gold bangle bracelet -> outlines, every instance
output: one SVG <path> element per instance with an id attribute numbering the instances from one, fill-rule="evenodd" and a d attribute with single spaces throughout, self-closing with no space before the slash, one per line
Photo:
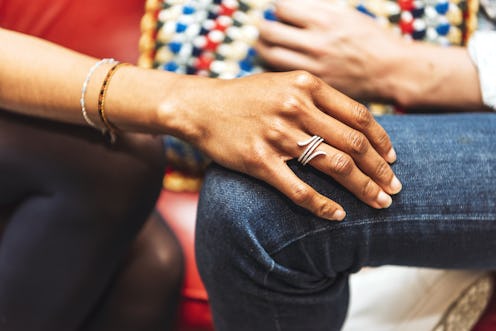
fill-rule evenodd
<path id="1" fill-rule="evenodd" d="M 115 73 L 120 67 L 129 65 L 131 64 L 125 63 L 118 63 L 111 67 L 103 81 L 99 94 L 98 99 L 98 113 L 100 118 L 102 122 L 105 127 L 104 134 L 109 133 L 111 143 L 115 143 L 119 129 L 115 125 L 110 122 L 105 113 L 105 101 L 107 92 L 111 79 Z"/>

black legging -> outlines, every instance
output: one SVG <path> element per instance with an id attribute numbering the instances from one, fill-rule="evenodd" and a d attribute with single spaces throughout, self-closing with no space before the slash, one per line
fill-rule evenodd
<path id="1" fill-rule="evenodd" d="M 0 243 L 0 331 L 48 330 L 163 330 L 172 319 L 181 279 L 182 261 L 179 247 L 172 233 L 157 216 L 152 217 L 136 242 L 132 245 L 151 212 L 160 189 L 163 172 L 163 160 L 159 140 L 144 136 L 123 136 L 115 146 L 105 144 L 101 135 L 92 129 L 40 120 L 34 120 L 0 111 L 0 221 L 2 232 Z"/>

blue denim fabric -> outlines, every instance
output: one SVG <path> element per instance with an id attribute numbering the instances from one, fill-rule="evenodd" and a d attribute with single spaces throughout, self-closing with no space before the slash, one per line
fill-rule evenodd
<path id="1" fill-rule="evenodd" d="M 290 165 L 298 175 L 322 193 L 342 204 L 348 214 L 344 222 L 332 222 L 319 219 L 295 205 L 270 186 L 247 176 L 215 166 L 210 167 L 201 196 L 197 229 L 196 251 L 200 272 L 209 293 L 216 327 L 218 331 L 293 330 L 340 330 L 345 317 L 348 303 L 348 276 L 364 266 L 399 265 L 445 268 L 496 269 L 496 114 L 468 114 L 464 115 L 431 115 L 389 116 L 378 119 L 392 137 L 398 157 L 394 170 L 404 185 L 403 191 L 395 197 L 393 205 L 388 210 L 376 210 L 363 204 L 330 178 L 309 167 L 302 167 L 294 162 Z"/>

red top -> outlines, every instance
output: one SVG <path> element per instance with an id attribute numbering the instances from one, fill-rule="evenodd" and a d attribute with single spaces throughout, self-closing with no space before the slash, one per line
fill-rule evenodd
<path id="1" fill-rule="evenodd" d="M 0 0 L 0 27 L 21 32 L 40 37 L 83 53 L 100 58 L 113 57 L 121 61 L 135 63 L 138 57 L 138 44 L 140 33 L 140 20 L 144 12 L 145 0 L 121 0 L 117 1 L 103 0 Z"/>

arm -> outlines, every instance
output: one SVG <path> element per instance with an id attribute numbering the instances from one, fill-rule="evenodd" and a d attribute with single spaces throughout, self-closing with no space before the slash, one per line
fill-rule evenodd
<path id="1" fill-rule="evenodd" d="M 371 18 L 353 9 L 326 0 L 311 0 L 303 2 L 295 0 L 285 0 L 277 2 L 276 13 L 282 22 L 263 22 L 261 26 L 261 40 L 258 46 L 259 53 L 270 65 L 283 70 L 303 69 L 315 74 L 331 85 L 352 96 L 364 100 L 393 102 L 408 108 L 416 108 L 425 106 L 465 110 L 477 110 L 482 108 L 482 102 L 477 71 L 466 50 L 460 47 L 442 48 L 423 43 L 406 41 L 389 30 L 380 26 Z"/>
<path id="2" fill-rule="evenodd" d="M 303 153 L 297 143 L 315 135 L 323 137 L 327 143 L 318 147 L 328 155 L 312 160 L 310 164 L 340 182 L 363 201 L 375 208 L 386 208 L 392 203 L 390 195 L 401 191 L 401 185 L 385 160 L 393 163 L 396 158 L 389 137 L 364 107 L 340 93 L 312 75 L 302 72 L 256 75 L 242 79 L 227 81 L 175 74 L 126 66 L 117 71 L 109 87 L 105 107 L 107 116 L 120 130 L 139 132 L 176 135 L 197 145 L 215 161 L 229 168 L 243 172 L 267 182 L 286 194 L 291 200 L 321 217 L 329 219 L 343 219 L 345 214 L 341 206 L 318 193 L 294 174 L 285 162 Z M 0 107 L 19 113 L 75 124 L 85 125 L 79 103 L 82 82 L 96 60 L 41 40 L 0 29 L 0 44 L 9 45 L 0 55 Z M 108 65 L 102 65 L 92 76 L 85 98 L 89 117 L 97 123 L 96 102 Z"/>

